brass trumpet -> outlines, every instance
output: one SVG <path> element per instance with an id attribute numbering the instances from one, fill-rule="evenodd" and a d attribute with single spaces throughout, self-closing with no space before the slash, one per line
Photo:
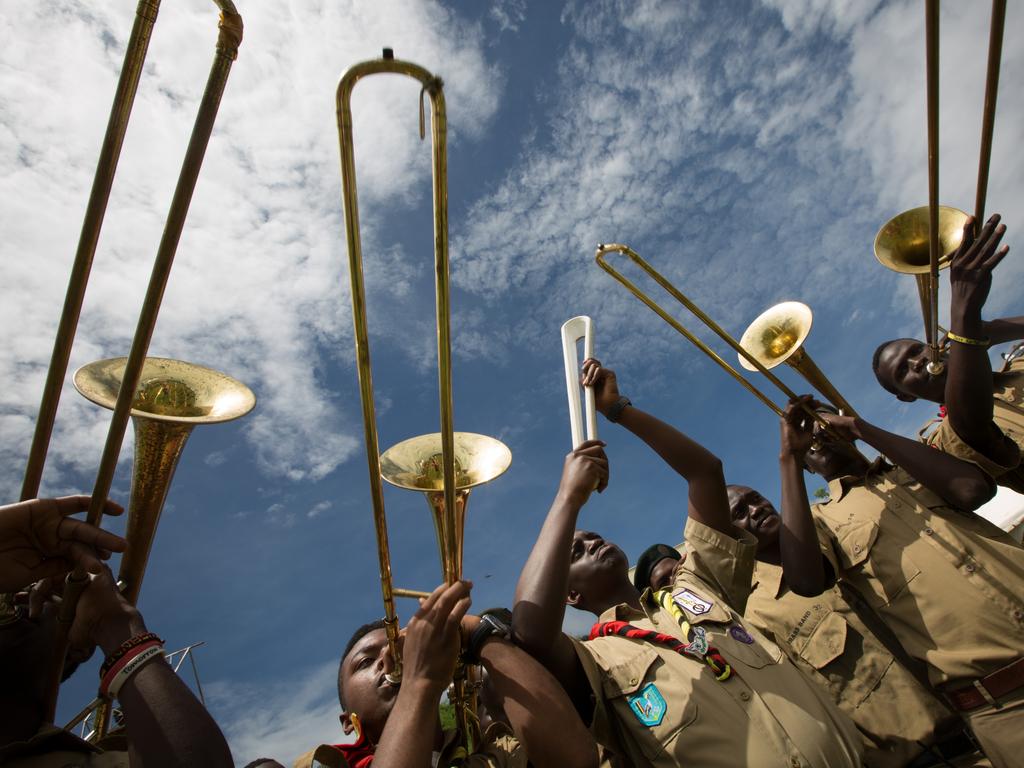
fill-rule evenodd
<path id="1" fill-rule="evenodd" d="M 741 360 L 765 376 L 791 400 L 798 396 L 770 370 L 756 355 L 739 343 L 682 293 L 669 281 L 627 245 L 619 244 L 598 244 L 595 256 L 597 264 L 663 320 L 703 352 L 759 400 L 781 418 L 785 411 L 774 402 L 713 350 L 681 324 L 647 294 L 607 262 L 606 255 L 610 253 L 620 253 L 635 263 L 671 296 L 684 306 L 711 330 L 736 351 Z M 811 408 L 804 406 L 804 411 L 833 437 L 838 437 L 833 429 Z"/>
<path id="2" fill-rule="evenodd" d="M 396 686 L 401 682 L 402 666 L 397 641 L 399 629 L 394 597 L 424 597 L 428 592 L 393 587 L 382 479 L 399 487 L 425 492 L 433 513 L 444 580 L 449 584 L 462 577 L 463 524 L 469 488 L 500 476 L 511 463 L 511 452 L 500 441 L 481 435 L 454 432 L 451 369 L 447 188 L 446 115 L 442 80 L 418 65 L 395 59 L 391 49 L 384 49 L 382 58 L 355 64 L 343 74 L 336 89 L 336 99 L 346 236 L 349 259 L 353 323 L 371 498 L 373 509 L 387 637 L 394 668 L 387 681 Z M 408 76 L 420 82 L 420 138 L 425 138 L 424 93 L 431 99 L 436 310 L 440 412 L 440 432 L 404 440 L 380 456 L 375 413 L 362 265 L 350 96 L 357 82 L 378 72 Z M 475 738 L 472 724 L 475 719 L 475 697 L 467 692 L 465 675 L 457 673 L 452 698 L 463 743 L 471 748 Z"/>
<path id="3" fill-rule="evenodd" d="M 938 205 L 939 172 L 939 0 L 926 0 L 926 69 L 929 206 L 909 210 L 897 215 L 883 226 L 876 237 L 874 247 L 876 257 L 882 264 L 895 271 L 916 276 L 927 342 L 931 359 L 927 367 L 929 374 L 938 375 L 944 370 L 943 353 L 939 340 L 938 309 L 939 271 L 948 265 L 952 254 L 961 244 L 967 214 L 957 209 Z M 975 228 L 982 227 L 988 182 L 1006 7 L 1006 0 L 993 0 L 992 8 L 975 209 Z"/>
<path id="4" fill-rule="evenodd" d="M 111 486 L 128 421 L 178 243 L 230 69 L 242 39 L 243 23 L 231 0 L 213 0 L 220 11 L 219 32 L 214 60 L 182 165 L 129 355 L 128 355 L 86 517 L 89 524 L 100 525 L 103 506 Z M 112 108 L 55 342 L 23 486 L 22 498 L 34 498 L 38 491 L 53 424 L 91 266 L 121 146 L 159 1 L 141 0 Z M 80 568 L 68 577 L 59 615 L 55 656 L 49 672 L 47 719 L 53 723 L 60 680 L 67 649 L 67 636 L 80 595 L 89 579 Z"/>

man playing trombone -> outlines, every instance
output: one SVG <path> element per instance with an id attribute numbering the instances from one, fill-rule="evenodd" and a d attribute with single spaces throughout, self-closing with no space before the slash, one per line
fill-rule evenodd
<path id="1" fill-rule="evenodd" d="M 992 271 L 1007 254 L 1008 247 L 997 248 L 1006 228 L 994 214 L 975 240 L 973 218 L 967 221 L 962 242 L 950 265 L 951 311 L 950 350 L 944 371 L 934 375 L 927 371 L 928 351 L 924 344 L 912 338 L 884 342 L 876 351 L 871 365 L 881 386 L 904 402 L 924 398 L 944 405 L 938 427 L 926 439 L 929 445 L 977 465 L 998 483 L 1024 494 L 1024 467 L 1021 463 L 1021 449 L 1024 444 L 1024 362 L 1012 362 L 1001 372 L 993 374 L 988 355 L 988 345 L 1024 338 L 1024 316 L 986 322 L 980 316 L 991 286 Z"/>
<path id="2" fill-rule="evenodd" d="M 791 439 L 800 463 L 783 467 L 783 519 L 796 519 L 810 512 L 803 474 L 804 467 L 829 481 L 830 502 L 815 505 L 813 511 L 838 578 L 862 596 L 912 659 L 925 665 L 931 686 L 943 695 L 968 723 L 987 756 L 997 768 L 1017 765 L 1024 748 L 1024 550 L 1004 532 L 972 512 L 994 494 L 991 479 L 976 466 L 917 442 L 879 429 L 858 417 L 840 416 L 825 405 L 816 410 L 831 427 L 810 438 L 816 424 L 809 419 L 787 424 L 791 430 L 804 432 L 804 439 Z M 856 449 L 854 440 L 861 439 L 886 456 L 871 462 Z M 825 588 L 824 583 L 803 585 L 812 592 Z"/>
<path id="3" fill-rule="evenodd" d="M 464 768 L 525 768 L 528 761 L 539 768 L 598 768 L 597 748 L 558 684 L 541 665 L 509 641 L 509 629 L 492 615 L 484 619 L 468 614 L 471 583 L 460 581 L 439 587 L 425 600 L 401 634 L 403 672 L 400 685 L 389 683 L 387 675 L 394 669 L 383 622 L 375 622 L 358 628 L 344 650 L 338 671 L 338 690 L 343 730 L 357 739 L 353 744 L 319 746 L 295 762 L 296 768 L 321 765 L 354 768 L 420 768 L 460 766 Z M 441 696 L 450 683 L 462 647 L 466 663 L 482 663 L 488 674 L 488 681 L 516 737 L 489 729 L 482 745 L 469 756 L 453 732 L 441 729 L 438 707 Z"/>

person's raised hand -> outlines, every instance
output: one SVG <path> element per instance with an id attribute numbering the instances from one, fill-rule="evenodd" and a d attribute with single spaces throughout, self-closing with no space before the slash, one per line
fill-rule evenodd
<path id="1" fill-rule="evenodd" d="M 617 385 L 616 374 L 610 369 L 602 367 L 600 362 L 593 358 L 587 358 L 581 366 L 580 382 L 582 386 L 593 388 L 596 409 L 604 415 L 619 400 L 620 394 Z"/>
<path id="2" fill-rule="evenodd" d="M 1008 246 L 998 247 L 1007 227 L 1000 223 L 1000 214 L 993 214 L 975 237 L 975 221 L 972 216 L 966 222 L 961 244 L 951 258 L 950 267 L 951 305 L 954 324 L 965 313 L 980 313 L 991 289 L 992 272 L 1008 253 Z"/>
<path id="3" fill-rule="evenodd" d="M 469 581 L 457 581 L 449 585 L 441 585 L 422 602 L 419 609 L 406 626 L 402 656 L 403 666 L 403 686 L 424 686 L 430 694 L 439 696 L 452 680 L 461 647 L 461 626 L 471 602 L 470 592 L 472 585 Z"/>
<path id="4" fill-rule="evenodd" d="M 146 631 L 141 615 L 136 608 L 127 601 L 118 587 L 111 571 L 106 565 L 101 565 L 99 573 L 90 575 L 90 582 L 82 592 L 77 603 L 75 615 L 69 635 L 70 647 L 85 649 L 97 645 L 108 655 L 127 639 Z"/>
<path id="5" fill-rule="evenodd" d="M 807 412 L 806 408 L 814 409 L 818 404 L 811 395 L 804 395 L 790 400 L 780 420 L 780 457 L 792 456 L 801 462 L 813 443 L 816 420 Z"/>
<path id="6" fill-rule="evenodd" d="M 603 449 L 605 442 L 598 440 L 589 440 L 583 442 L 565 458 L 558 494 L 571 503 L 578 506 L 584 505 L 594 489 L 601 493 L 607 486 L 609 478 L 609 463 Z"/>
<path id="7" fill-rule="evenodd" d="M 836 435 L 842 439 L 853 442 L 861 437 L 858 429 L 856 417 L 836 414 L 826 411 L 817 411 L 818 415 L 832 430 Z"/>
<path id="8" fill-rule="evenodd" d="M 91 497 L 80 495 L 51 499 L 36 499 L 0 506 L 0 591 L 12 592 L 21 589 L 38 580 L 67 573 L 79 566 L 91 573 L 100 572 L 104 560 L 114 551 L 123 552 L 128 544 L 123 538 L 68 516 L 88 509 Z M 123 511 L 121 506 L 109 500 L 104 504 L 104 515 L 120 515 Z"/>

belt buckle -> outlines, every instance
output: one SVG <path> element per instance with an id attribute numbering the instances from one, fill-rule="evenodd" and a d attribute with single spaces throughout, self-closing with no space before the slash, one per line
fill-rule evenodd
<path id="1" fill-rule="evenodd" d="M 1001 709 L 1001 706 L 984 685 L 982 679 L 977 679 L 972 682 L 974 687 L 987 703 L 990 706 L 997 709 Z"/>

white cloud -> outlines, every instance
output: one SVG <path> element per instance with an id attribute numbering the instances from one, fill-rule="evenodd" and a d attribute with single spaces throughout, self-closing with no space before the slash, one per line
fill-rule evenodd
<path id="1" fill-rule="evenodd" d="M 502 84 L 500 73 L 484 59 L 482 33 L 433 0 L 329 3 L 296 0 L 243 7 L 246 35 L 231 74 L 169 284 L 150 352 L 212 365 L 251 384 L 260 401 L 245 429 L 263 471 L 297 480 L 322 478 L 357 449 L 350 408 L 341 409 L 324 388 L 323 353 L 344 362 L 351 358 L 334 95 L 338 74 L 353 62 L 378 56 L 384 44 L 446 78 L 451 143 L 480 137 L 495 113 Z M 0 191 L 5 237 L 0 249 L 0 325 L 8 330 L 0 357 L 0 374 L 7 383 L 0 400 L 4 493 L 13 494 L 27 449 L 86 199 L 132 16 L 125 3 L 64 1 L 55 6 L 12 5 L 0 21 Z M 217 16 L 207 1 L 193 0 L 160 10 L 100 240 L 70 368 L 100 357 L 125 354 L 212 55 Z M 402 209 L 421 202 L 420 188 L 429 177 L 429 143 L 418 140 L 418 85 L 407 79 L 382 77 L 358 86 L 353 99 L 359 180 L 368 287 L 402 300 L 417 269 L 409 267 L 399 247 L 384 240 L 373 204 Z M 60 482 L 65 469 L 93 468 L 109 417 L 65 387 L 47 477 L 49 487 Z"/>
<path id="2" fill-rule="evenodd" d="M 204 686 L 207 704 L 229 742 L 236 764 L 242 765 L 258 757 L 274 757 L 287 766 L 298 756 L 322 743 L 340 743 L 345 739 L 338 720 L 339 708 L 336 691 L 337 660 L 329 660 L 305 670 L 296 671 L 284 681 L 255 684 L 215 681 Z"/>
<path id="3" fill-rule="evenodd" d="M 489 13 L 491 19 L 495 21 L 502 32 L 518 32 L 526 17 L 526 0 L 499 0 L 492 4 Z"/>
<path id="4" fill-rule="evenodd" d="M 324 500 L 315 504 L 307 513 L 307 518 L 315 518 L 332 507 L 332 502 L 328 500 Z"/>

